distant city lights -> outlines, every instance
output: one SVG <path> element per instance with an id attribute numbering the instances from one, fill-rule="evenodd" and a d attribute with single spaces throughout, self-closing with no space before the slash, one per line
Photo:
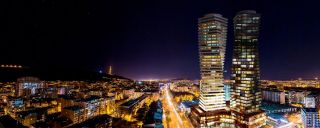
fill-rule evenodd
<path id="1" fill-rule="evenodd" d="M 2 68 L 23 68 L 23 66 L 21 65 L 15 65 L 9 64 L 11 65 L 5 64 L 7 65 L 2 64 L 1 67 Z"/>

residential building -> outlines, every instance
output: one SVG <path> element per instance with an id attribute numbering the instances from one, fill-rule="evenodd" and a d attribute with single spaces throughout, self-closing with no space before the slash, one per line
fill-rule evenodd
<path id="1" fill-rule="evenodd" d="M 16 89 L 15 91 L 15 95 L 19 97 L 22 96 L 29 96 L 37 94 L 35 93 L 39 93 L 41 92 L 40 88 L 41 89 L 45 88 L 45 84 L 38 79 L 40 78 L 32 77 L 22 77 L 17 80 L 17 85 L 15 89 Z"/>
<path id="2" fill-rule="evenodd" d="M 319 112 L 318 112 L 316 108 L 302 108 L 301 111 L 302 120 L 304 127 L 305 128 L 319 128 L 320 126 Z"/>
<path id="3" fill-rule="evenodd" d="M 274 90 L 263 90 L 262 93 L 262 99 L 265 101 L 277 103 L 281 104 L 285 104 L 286 103 L 285 100 L 285 93 L 284 91 Z"/>

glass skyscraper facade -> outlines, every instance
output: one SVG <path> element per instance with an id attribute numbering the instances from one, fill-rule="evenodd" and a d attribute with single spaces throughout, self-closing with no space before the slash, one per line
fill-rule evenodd
<path id="1" fill-rule="evenodd" d="M 226 101 L 230 101 L 231 95 L 230 90 L 231 92 L 231 86 L 229 84 L 225 84 L 224 87 L 225 99 Z"/>
<path id="2" fill-rule="evenodd" d="M 231 114 L 227 110 L 227 108 L 224 90 L 224 80 L 223 75 L 224 67 L 223 69 L 224 64 L 226 44 L 227 32 L 227 19 L 219 14 L 208 14 L 198 20 L 198 37 L 200 65 L 201 80 L 200 81 L 200 98 L 199 106 L 192 108 L 191 111 L 192 122 L 195 127 L 207 128 L 208 127 L 229 127 L 231 122 L 233 122 Z"/>
<path id="3" fill-rule="evenodd" d="M 205 111 L 211 111 L 225 109 L 226 105 L 224 93 L 223 74 L 223 70 L 225 54 L 226 43 L 227 33 L 227 19 L 223 17 L 219 14 L 208 14 L 203 17 L 199 18 L 198 25 L 199 45 L 200 63 L 201 76 L 200 89 L 201 93 L 200 94 L 200 107 Z"/>
<path id="4" fill-rule="evenodd" d="M 232 77 L 233 83 L 231 91 L 231 111 L 235 121 L 237 127 L 246 128 L 255 128 L 265 124 L 266 117 L 264 112 L 260 109 L 262 97 L 260 86 L 260 73 L 259 62 L 258 39 L 259 35 L 260 15 L 254 11 L 250 10 L 246 10 L 244 11 L 238 12 L 234 19 L 234 44 L 233 48 L 232 71 Z"/>

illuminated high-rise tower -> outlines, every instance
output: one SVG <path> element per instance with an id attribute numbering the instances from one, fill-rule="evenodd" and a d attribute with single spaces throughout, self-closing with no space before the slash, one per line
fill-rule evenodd
<path id="1" fill-rule="evenodd" d="M 227 19 L 223 17 L 219 14 L 208 14 L 203 17 L 199 19 L 198 26 L 198 34 L 200 61 L 200 69 L 201 77 L 200 90 L 201 90 L 200 97 L 200 107 L 205 111 L 211 111 L 225 109 L 226 105 L 224 95 L 223 72 L 226 45 L 227 31 Z"/>
<path id="2" fill-rule="evenodd" d="M 193 108 L 192 113 L 192 121 L 195 127 L 210 127 L 219 126 L 223 122 L 220 117 L 225 117 L 228 115 L 226 110 L 227 110 L 225 97 L 224 92 L 224 87 L 223 70 L 225 55 L 226 44 L 227 34 L 227 19 L 219 14 L 208 14 L 198 20 L 198 39 L 199 47 L 200 69 L 201 76 L 200 87 L 200 100 L 199 107 Z"/>
<path id="3" fill-rule="evenodd" d="M 235 39 L 233 48 L 232 71 L 232 78 L 233 82 L 231 97 L 231 108 L 232 116 L 234 116 L 236 126 L 242 128 L 255 128 L 259 127 L 265 123 L 266 119 L 265 113 L 260 109 L 262 97 L 260 86 L 260 73 L 259 62 L 258 39 L 259 35 L 260 15 L 254 11 L 250 10 L 238 12 L 234 19 L 234 31 Z"/>

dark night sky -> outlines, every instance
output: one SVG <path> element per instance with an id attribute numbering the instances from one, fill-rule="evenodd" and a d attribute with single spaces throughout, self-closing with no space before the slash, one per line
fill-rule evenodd
<path id="1" fill-rule="evenodd" d="M 230 72 L 231 58 L 233 38 L 232 19 L 239 10 L 253 9 L 262 15 L 260 43 L 261 74 L 263 79 L 296 79 L 297 77 L 312 78 L 319 75 L 320 56 L 320 21 L 319 4 L 315 2 L 284 0 L 271 1 L 251 0 L 170 0 L 166 1 L 162 0 L 129 0 L 125 1 L 119 0 L 105 0 L 97 1 L 89 0 L 85 1 L 77 0 L 30 0 L 26 1 L 8 1 L 6 10 L 7 24 L 4 24 L 4 34 L 0 44 L 0 63 L 20 63 L 31 67 L 44 68 L 71 68 L 96 71 L 103 69 L 108 65 L 112 65 L 116 74 L 136 79 L 157 78 L 199 78 L 197 31 L 197 19 L 207 13 L 219 13 L 229 19 L 226 66 L 226 78 Z"/>

